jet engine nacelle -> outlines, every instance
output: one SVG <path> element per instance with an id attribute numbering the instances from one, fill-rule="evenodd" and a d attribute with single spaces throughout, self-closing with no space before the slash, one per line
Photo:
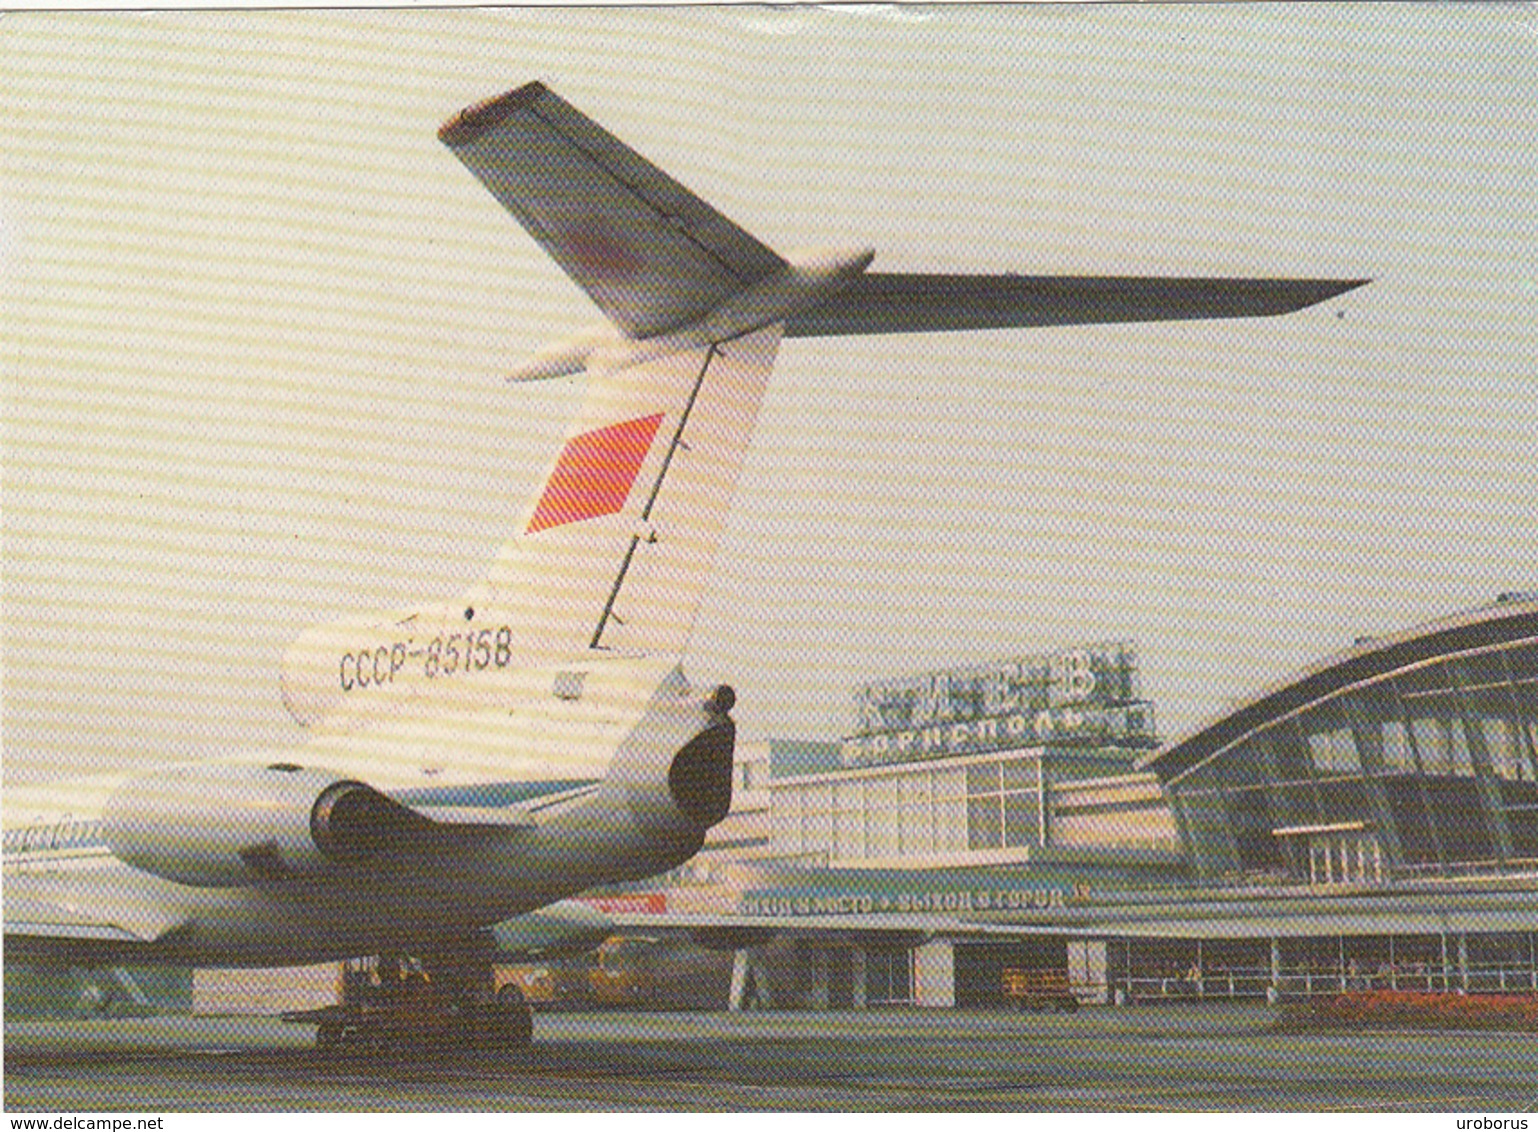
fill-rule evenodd
<path id="1" fill-rule="evenodd" d="M 139 870 L 196 887 L 224 887 L 291 878 L 367 862 L 404 838 L 434 824 L 365 784 L 329 772 L 281 763 L 266 765 L 199 765 L 171 768 L 127 781 L 108 801 L 102 817 L 103 840 L 119 859 Z"/>

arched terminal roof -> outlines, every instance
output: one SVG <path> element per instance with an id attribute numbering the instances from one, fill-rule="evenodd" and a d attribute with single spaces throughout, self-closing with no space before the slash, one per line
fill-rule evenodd
<path id="1" fill-rule="evenodd" d="M 1416 627 L 1391 636 L 1364 639 L 1346 651 L 1334 655 L 1266 689 L 1249 700 L 1200 726 L 1188 735 L 1165 746 L 1139 764 L 1139 769 L 1153 770 L 1162 781 L 1170 781 L 1257 730 L 1330 695 L 1440 657 L 1531 638 L 1538 640 L 1538 593 L 1503 594 L 1493 604 Z"/>

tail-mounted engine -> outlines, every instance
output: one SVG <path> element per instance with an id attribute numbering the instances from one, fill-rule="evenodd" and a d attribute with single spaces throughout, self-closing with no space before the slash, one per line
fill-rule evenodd
<path id="1" fill-rule="evenodd" d="M 120 860 L 144 871 L 185 884 L 202 887 L 223 887 L 316 874 L 372 861 L 435 827 L 434 823 L 365 784 L 326 771 L 280 763 L 263 766 L 200 765 L 174 768 L 128 781 L 109 801 L 103 815 L 103 839 Z"/>
<path id="2" fill-rule="evenodd" d="M 719 685 L 702 697 L 692 692 L 678 669 L 659 688 L 645 714 L 616 755 L 605 785 L 617 791 L 630 818 L 655 846 L 672 845 L 685 848 L 681 860 L 697 850 L 707 829 L 724 818 L 731 807 L 735 725 L 729 714 L 736 697 L 730 686 Z"/>
<path id="3" fill-rule="evenodd" d="M 728 685 L 719 685 L 707 699 L 704 705 L 710 724 L 688 741 L 672 760 L 667 777 L 669 793 L 675 806 L 690 820 L 703 828 L 713 826 L 725 817 L 731 806 L 735 726 L 728 713 L 735 702 L 735 693 Z"/>

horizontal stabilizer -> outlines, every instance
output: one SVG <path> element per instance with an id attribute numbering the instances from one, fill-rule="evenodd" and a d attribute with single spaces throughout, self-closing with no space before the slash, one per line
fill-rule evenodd
<path id="1" fill-rule="evenodd" d="M 785 265 L 779 256 L 537 81 L 466 110 L 440 128 L 439 137 L 612 321 L 632 338 L 649 338 L 696 320 L 729 298 Z"/>
<path id="2" fill-rule="evenodd" d="M 1321 280 L 865 273 L 825 303 L 791 317 L 784 326 L 784 337 L 954 331 L 1106 323 L 1251 317 L 1283 314 L 1302 309 L 1363 285 L 1367 280 Z"/>

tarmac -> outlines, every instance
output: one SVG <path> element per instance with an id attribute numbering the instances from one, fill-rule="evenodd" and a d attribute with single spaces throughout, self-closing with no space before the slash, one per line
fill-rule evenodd
<path id="1" fill-rule="evenodd" d="M 1071 1016 L 899 1008 L 837 1013 L 537 1015 L 533 1048 L 513 1053 L 446 1052 L 425 1048 L 380 1055 L 322 1055 L 311 1049 L 314 1028 L 248 1018 L 8 1022 L 5 1027 L 5 1107 L 9 1112 L 384 1111 L 1195 1111 L 1532 1112 L 1538 1109 L 1538 1041 L 1532 1034 L 1283 1032 L 1264 1005 L 1203 1005 L 1087 1009 Z"/>

